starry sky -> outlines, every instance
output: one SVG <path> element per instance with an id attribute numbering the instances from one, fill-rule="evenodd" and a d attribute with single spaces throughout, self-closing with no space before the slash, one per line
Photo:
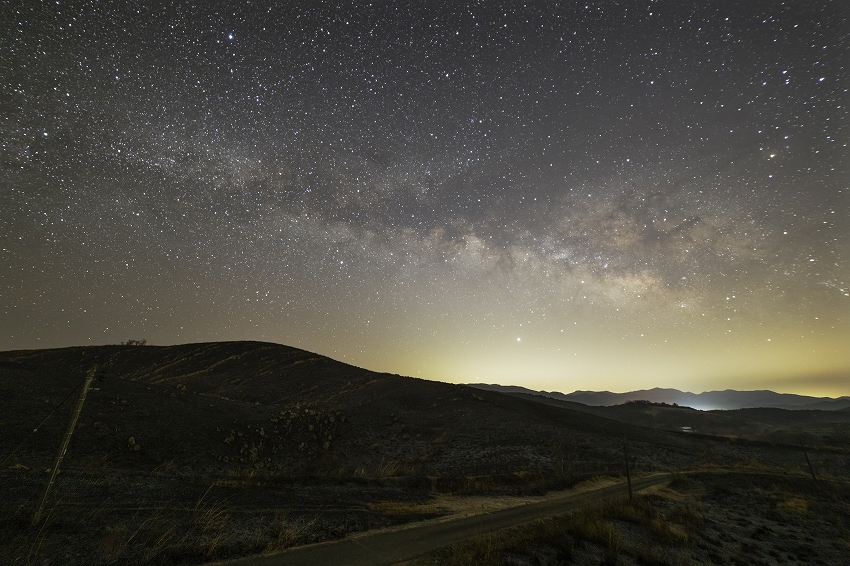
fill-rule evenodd
<path id="1" fill-rule="evenodd" d="M 646 1 L 178 2 L 8 1 L 0 5 L 0 350 L 112 343 L 143 338 L 154 345 L 220 340 L 266 340 L 303 348 L 370 369 L 453 382 L 500 383 L 567 392 L 581 389 L 622 391 L 659 386 L 685 390 L 760 389 L 833 396 L 850 394 L 850 128 L 850 2 Z"/>

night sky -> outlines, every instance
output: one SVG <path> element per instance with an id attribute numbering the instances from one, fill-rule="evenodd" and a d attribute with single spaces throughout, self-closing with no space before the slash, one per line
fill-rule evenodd
<path id="1" fill-rule="evenodd" d="M 514 384 L 546 390 L 628 390 L 661 386 L 693 391 L 760 388 L 829 396 L 850 394 L 850 133 L 850 3 L 842 0 L 801 2 L 614 1 L 598 2 L 199 2 L 150 7 L 160 2 L 18 2 L 0 3 L 0 350 L 146 341 L 153 344 L 252 339 L 296 346 L 370 369 L 447 381 Z"/>

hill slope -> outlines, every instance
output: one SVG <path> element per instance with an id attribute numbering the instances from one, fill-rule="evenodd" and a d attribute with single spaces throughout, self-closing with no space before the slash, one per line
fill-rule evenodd
<path id="1" fill-rule="evenodd" d="M 642 401 L 632 401 L 612 406 L 594 406 L 564 400 L 545 394 L 529 393 L 518 387 L 499 387 L 509 395 L 543 404 L 583 412 L 637 426 L 672 431 L 681 431 L 686 426 L 690 431 L 713 436 L 741 438 L 796 446 L 802 441 L 809 447 L 831 448 L 850 451 L 850 409 L 830 410 L 763 408 L 700 411 L 689 407 Z"/>
<path id="2" fill-rule="evenodd" d="M 0 353 L 0 397 L 4 406 L 3 425 L 11 440 L 22 440 L 51 409 L 56 412 L 14 456 L 29 468 L 48 467 L 76 397 L 56 407 L 79 383 L 92 363 L 100 364 L 104 378 L 89 395 L 71 444 L 68 466 L 106 456 L 119 467 L 150 469 L 165 463 L 204 472 L 219 472 L 248 467 L 288 474 L 467 476 L 501 474 L 551 468 L 554 446 L 563 440 L 581 446 L 576 465 L 591 473 L 618 464 L 622 436 L 658 447 L 652 465 L 673 465 L 686 446 L 680 438 L 668 434 L 630 427 L 602 418 L 472 388 L 372 372 L 291 347 L 256 342 L 235 342 L 166 346 L 105 346 Z"/>
<path id="3" fill-rule="evenodd" d="M 563 487 L 583 477 L 623 472 L 623 440 L 627 438 L 632 471 L 687 468 L 707 464 L 753 463 L 797 471 L 806 463 L 797 450 L 711 438 L 632 425 L 557 405 L 474 388 L 372 372 L 295 348 L 259 342 L 232 342 L 166 346 L 100 346 L 0 353 L 0 563 L 27 562 L 38 539 L 36 557 L 47 556 L 62 564 L 147 564 L 196 563 L 342 537 L 348 533 L 388 526 L 441 513 L 425 504 L 438 494 L 528 494 Z M 85 374 L 97 362 L 103 373 L 88 397 L 46 509 L 46 528 L 29 526 Z M 821 469 L 842 470 L 843 454 L 819 454 L 813 463 Z"/>
<path id="4" fill-rule="evenodd" d="M 563 401 L 575 402 L 590 406 L 611 406 L 636 401 L 672 404 L 703 410 L 731 410 L 747 408 L 777 408 L 795 410 L 840 410 L 850 408 L 850 397 L 831 398 L 779 393 L 767 390 L 745 391 L 729 390 L 698 393 L 685 392 L 670 388 L 657 388 L 620 393 L 589 391 L 577 391 L 566 394 L 558 392 L 535 391 L 522 387 L 485 384 L 469 384 L 473 387 L 507 393 L 521 393 L 546 396 Z"/>

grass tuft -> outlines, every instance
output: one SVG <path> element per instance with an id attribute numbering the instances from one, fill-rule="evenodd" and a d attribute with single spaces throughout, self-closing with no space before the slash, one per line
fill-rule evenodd
<path id="1" fill-rule="evenodd" d="M 303 540 L 315 528 L 316 518 L 304 524 L 299 524 L 289 520 L 286 512 L 278 512 L 275 516 L 271 530 L 271 535 L 265 549 L 265 553 L 272 553 L 280 551 L 295 545 Z"/>
<path id="2" fill-rule="evenodd" d="M 702 519 L 698 512 L 682 505 L 663 517 L 650 498 L 638 496 L 631 501 L 625 498 L 611 501 L 565 515 L 543 519 L 528 524 L 483 535 L 436 552 L 415 563 L 422 566 L 457 566 L 471 564 L 486 566 L 521 563 L 568 563 L 595 555 L 604 565 L 619 565 L 627 555 L 633 563 L 651 566 L 685 566 L 690 560 L 680 549 L 688 543 L 688 529 L 700 528 Z M 630 523 L 639 527 L 644 534 L 642 538 L 626 537 L 622 531 L 622 522 Z"/>

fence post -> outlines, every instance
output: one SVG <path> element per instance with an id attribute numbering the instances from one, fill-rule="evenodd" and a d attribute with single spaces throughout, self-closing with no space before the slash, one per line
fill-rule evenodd
<path id="1" fill-rule="evenodd" d="M 814 481 L 817 483 L 817 479 L 811 462 L 806 451 L 802 438 L 800 440 L 801 447 L 810 471 Z"/>
<path id="2" fill-rule="evenodd" d="M 67 450 L 70 440 L 78 419 L 92 381 L 97 370 L 96 363 L 89 371 L 86 377 L 81 394 L 71 420 L 60 447 L 57 457 L 41 502 L 38 509 L 31 520 L 34 525 L 39 522 L 45 504 L 49 493 L 59 469 L 60 464 Z"/>
<path id="3" fill-rule="evenodd" d="M 632 492 L 632 486 L 630 476 L 629 464 L 628 457 L 627 445 L 625 435 L 623 441 L 625 464 L 627 480 L 628 487 L 629 499 L 631 501 L 633 497 Z"/>

